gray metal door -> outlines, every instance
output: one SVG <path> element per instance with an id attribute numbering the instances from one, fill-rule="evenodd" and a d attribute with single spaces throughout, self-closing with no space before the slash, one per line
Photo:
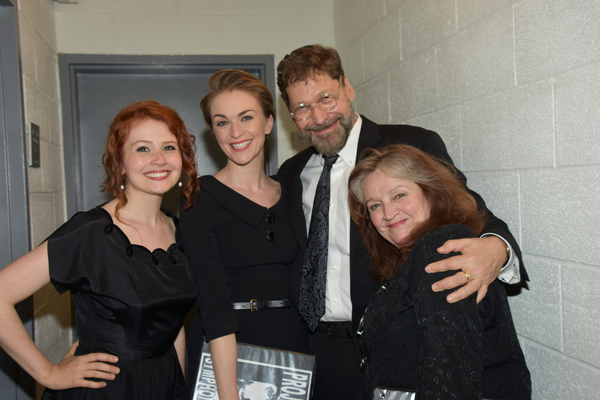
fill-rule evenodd
<path id="1" fill-rule="evenodd" d="M 198 174 L 202 175 L 215 173 L 225 165 L 226 160 L 212 135 L 205 126 L 199 106 L 200 101 L 207 91 L 207 80 L 215 72 L 224 68 L 242 69 L 262 79 L 274 94 L 273 56 L 135 56 L 79 55 L 59 54 L 61 89 L 63 104 L 63 126 L 68 217 L 78 211 L 90 209 L 111 199 L 109 194 L 100 192 L 100 186 L 105 177 L 101 164 L 101 159 L 105 146 L 109 124 L 117 113 L 124 107 L 138 101 L 151 99 L 174 108 L 181 116 L 190 132 L 196 137 Z M 165 197 L 164 207 L 177 212 L 179 201 L 179 190 L 175 189 Z M 268 151 L 276 148 L 276 135 L 271 135 L 272 140 L 267 151 L 267 165 L 274 168 L 277 164 L 276 151 Z"/>

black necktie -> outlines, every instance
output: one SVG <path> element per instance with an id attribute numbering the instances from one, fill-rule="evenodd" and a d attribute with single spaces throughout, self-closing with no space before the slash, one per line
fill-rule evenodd
<path id="1" fill-rule="evenodd" d="M 319 319 L 324 315 L 325 311 L 326 283 L 328 252 L 330 194 L 330 181 L 331 169 L 339 155 L 324 158 L 324 167 L 318 182 L 313 205 L 309 229 L 308 243 L 302 270 L 299 300 L 299 311 L 307 324 L 310 331 L 314 332 L 317 328 Z"/>

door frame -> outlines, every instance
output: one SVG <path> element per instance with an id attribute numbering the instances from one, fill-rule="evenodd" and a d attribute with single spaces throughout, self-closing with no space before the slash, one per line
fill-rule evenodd
<path id="1" fill-rule="evenodd" d="M 79 125 L 77 107 L 78 103 L 77 92 L 78 73 L 131 73 L 158 72 L 171 73 L 197 71 L 211 73 L 227 68 L 240 69 L 251 69 L 257 72 L 260 78 L 276 99 L 274 55 L 189 55 L 181 56 L 147 55 L 66 54 L 59 54 L 59 72 L 62 107 L 64 163 L 67 219 L 83 207 L 81 172 L 78 167 L 80 163 Z M 268 175 L 276 174 L 278 165 L 277 142 L 277 127 L 274 125 L 273 132 L 265 146 L 265 167 Z"/>

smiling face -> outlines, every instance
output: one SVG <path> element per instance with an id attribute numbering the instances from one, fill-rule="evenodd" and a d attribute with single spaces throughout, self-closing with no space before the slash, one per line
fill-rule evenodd
<path id="1" fill-rule="evenodd" d="M 404 244 L 414 228 L 428 219 L 430 214 L 430 207 L 419 185 L 409 180 L 390 177 L 377 168 L 363 182 L 362 190 L 371 221 L 381 236 L 389 242 L 396 246 Z"/>
<path id="2" fill-rule="evenodd" d="M 122 151 L 124 173 L 127 180 L 127 186 L 124 193 L 128 196 L 141 192 L 161 196 L 175 185 L 179 180 L 182 168 L 182 160 L 177 141 L 175 137 L 164 122 L 147 119 L 139 122 L 132 128 L 123 146 Z"/>
<path id="3" fill-rule="evenodd" d="M 255 162 L 263 163 L 264 146 L 267 135 L 271 133 L 273 126 L 273 115 L 265 117 L 264 112 L 257 99 L 250 93 L 243 91 L 233 91 L 219 94 L 213 99 L 210 105 L 210 112 L 212 123 L 212 130 L 219 145 L 230 161 L 238 165 L 245 165 Z"/>
<path id="4" fill-rule="evenodd" d="M 336 107 L 328 111 L 321 110 L 317 105 L 312 107 L 312 115 L 305 121 L 294 119 L 304 138 L 321 154 L 328 156 L 337 154 L 344 146 L 355 121 L 352 103 L 354 99 L 354 90 L 345 76 L 344 79 L 345 85 L 340 87 L 339 80 L 332 79 L 328 74 L 319 74 L 304 81 L 300 81 L 286 88 L 286 92 L 289 98 L 290 110 L 295 110 L 300 103 L 311 104 L 316 102 L 325 94 L 335 95 L 339 90 L 339 97 Z"/>

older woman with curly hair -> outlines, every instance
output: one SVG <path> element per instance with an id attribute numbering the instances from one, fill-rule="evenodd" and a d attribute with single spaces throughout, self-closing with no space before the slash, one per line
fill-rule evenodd
<path id="1" fill-rule="evenodd" d="M 440 278 L 424 272 L 427 264 L 452 256 L 438 253 L 437 249 L 448 240 L 472 237 L 483 229 L 485 220 L 475 201 L 458 178 L 453 167 L 409 145 L 391 145 L 379 150 L 367 150 L 351 175 L 349 181 L 349 203 L 352 217 L 373 260 L 373 275 L 383 286 L 372 298 L 363 318 L 361 345 L 364 355 L 367 383 L 366 399 L 372 399 L 374 389 L 381 387 L 416 391 L 416 399 L 529 399 L 531 391 L 530 376 L 516 335 L 505 291 L 501 283 L 497 281 L 490 285 L 487 296 L 477 305 L 475 294 L 464 301 L 452 304 L 445 301 L 448 293 L 431 291 L 431 285 Z"/>

